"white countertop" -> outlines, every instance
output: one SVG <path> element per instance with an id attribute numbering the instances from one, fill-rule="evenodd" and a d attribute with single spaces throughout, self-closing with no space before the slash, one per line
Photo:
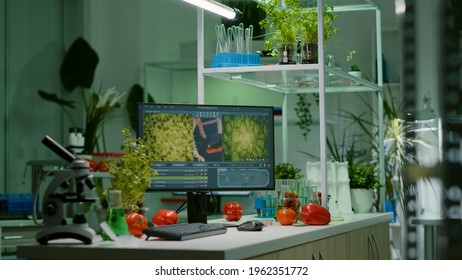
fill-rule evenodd
<path id="1" fill-rule="evenodd" d="M 65 239 L 50 241 L 49 245 L 43 246 L 36 244 L 18 246 L 18 258 L 27 259 L 152 259 L 244 259 L 283 249 L 336 235 L 374 225 L 389 222 L 392 218 L 392 213 L 370 213 L 366 214 L 357 214 L 346 216 L 344 221 L 333 221 L 329 224 L 324 226 L 281 226 L 276 221 L 259 232 L 237 231 L 236 227 L 229 227 L 226 234 L 212 236 L 184 241 L 174 241 L 151 238 L 147 240 L 134 238 L 124 242 L 101 241 L 99 236 L 91 245 L 85 245 L 76 240 Z M 240 222 L 256 218 L 252 216 L 244 216 Z M 224 219 L 209 221 L 209 223 L 225 223 Z"/>
<path id="2" fill-rule="evenodd" d="M 34 220 L 30 219 L 31 220 L 23 219 L 18 219 L 16 220 L 0 220 L 0 228 L 5 227 L 23 227 L 38 226 L 42 226 L 41 223 L 43 223 L 43 220 L 38 220 L 39 225 L 35 224 Z"/>

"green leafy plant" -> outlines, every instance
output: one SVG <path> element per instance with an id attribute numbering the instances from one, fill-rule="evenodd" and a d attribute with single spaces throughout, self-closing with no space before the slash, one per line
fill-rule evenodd
<path id="1" fill-rule="evenodd" d="M 270 36 L 265 43 L 265 49 L 270 50 L 278 47 L 282 43 L 296 42 L 301 41 L 305 43 L 318 43 L 318 12 L 316 8 L 309 8 L 302 7 L 300 0 L 284 0 L 284 7 L 279 0 L 266 0 L 258 2 L 258 7 L 262 8 L 267 15 L 265 19 L 259 22 L 262 28 L 267 28 Z M 324 4 L 323 8 L 324 32 L 324 41 L 330 39 L 334 34 L 338 34 L 338 28 L 333 25 L 337 16 L 333 11 L 334 5 Z"/>
<path id="2" fill-rule="evenodd" d="M 125 93 L 118 92 L 115 87 L 107 89 L 104 95 L 99 94 L 95 93 L 91 94 L 90 98 L 85 106 L 85 110 L 86 114 L 85 121 L 86 124 L 84 134 L 85 138 L 84 149 L 84 153 L 90 154 L 93 153 L 100 135 L 99 130 L 103 123 L 105 119 L 106 114 L 114 109 L 119 107 L 119 101 Z"/>
<path id="3" fill-rule="evenodd" d="M 302 131 L 303 135 L 306 141 L 308 139 L 308 135 L 311 130 L 312 120 L 311 108 L 312 104 L 308 99 L 306 94 L 297 94 L 298 99 L 296 105 L 297 105 L 294 110 L 298 119 L 297 123 L 296 123 Z M 314 92 L 313 96 L 315 99 L 316 104 L 319 105 L 319 94 L 315 93 Z"/>
<path id="4" fill-rule="evenodd" d="M 291 163 L 277 163 L 275 167 L 275 179 L 298 179 L 302 178 L 301 169 L 296 167 Z"/>
<path id="5" fill-rule="evenodd" d="M 347 52 L 346 61 L 350 63 L 349 67 L 349 71 L 361 71 L 360 68 L 359 64 L 357 62 L 353 62 L 353 60 L 357 53 L 356 50 L 351 50 L 341 46 L 336 46 L 339 48 L 346 51 Z"/>
<path id="6" fill-rule="evenodd" d="M 110 160 L 109 166 L 110 164 L 109 174 L 112 176 L 110 180 L 111 186 L 110 190 L 122 190 L 122 203 L 125 208 L 141 206 L 144 202 L 145 190 L 150 184 L 157 172 L 151 167 L 154 161 L 153 157 L 141 138 L 132 139 L 129 129 L 125 128 L 122 132 L 125 138 L 121 145 L 121 149 L 124 151 L 124 155 L 119 159 Z"/>
<path id="7" fill-rule="evenodd" d="M 378 170 L 373 162 L 359 162 L 373 159 L 365 157 L 357 147 L 359 135 L 352 135 L 351 139 L 347 139 L 347 132 L 350 128 L 345 128 L 340 143 L 336 140 L 334 131 L 332 129 L 330 135 L 327 139 L 327 146 L 332 159 L 338 162 L 348 162 L 348 170 L 350 182 L 350 187 L 353 188 L 372 189 L 380 187 L 380 181 L 377 175 Z"/>
<path id="8" fill-rule="evenodd" d="M 378 177 L 376 173 L 375 166 L 370 163 L 349 163 L 348 167 L 348 171 L 350 182 L 350 188 L 355 189 L 374 189 L 380 187 L 380 182 Z"/>
<path id="9" fill-rule="evenodd" d="M 400 120 L 399 116 L 403 109 L 403 103 L 396 104 L 391 95 L 391 91 L 388 91 L 388 95 L 385 95 L 383 104 L 384 112 L 384 129 L 383 134 L 384 138 L 385 174 L 385 198 L 389 200 L 395 207 L 397 202 L 402 206 L 408 203 L 407 199 L 408 195 L 416 192 L 415 186 L 407 186 L 405 183 L 405 177 L 406 167 L 411 165 L 422 166 L 422 164 L 414 152 L 417 146 L 428 147 L 427 143 L 414 134 L 412 127 L 408 124 Z M 379 148 L 378 137 L 379 131 L 371 129 L 377 125 L 364 115 L 356 115 L 350 112 L 344 112 L 343 117 L 351 120 L 351 124 L 359 128 L 363 135 L 371 145 L 370 151 L 367 153 L 374 157 L 373 162 L 378 163 Z M 372 118 L 377 118 L 377 110 L 366 99 L 359 97 L 363 104 L 373 116 Z M 406 211 L 405 206 L 402 211 Z"/>
<path id="10" fill-rule="evenodd" d="M 300 28 L 299 34 L 300 38 L 304 44 L 313 43 L 318 43 L 318 13 L 317 9 L 313 8 L 311 9 L 303 9 L 299 10 Z M 330 39 L 334 34 L 338 34 L 338 28 L 333 25 L 334 21 L 338 16 L 333 12 L 334 6 L 329 4 L 323 4 L 324 38 L 324 42 Z"/>
<path id="11" fill-rule="evenodd" d="M 264 45 L 266 50 L 271 50 L 279 47 L 280 44 L 285 43 L 296 43 L 299 31 L 300 19 L 298 16 L 301 12 L 302 8 L 299 0 L 285 0 L 285 6 L 282 6 L 280 0 L 266 0 L 258 2 L 258 7 L 263 9 L 266 14 L 266 18 L 260 21 L 260 26 L 268 30 L 270 37 L 266 40 Z"/>
<path id="12" fill-rule="evenodd" d="M 297 124 L 303 132 L 304 137 L 306 141 L 307 139 L 308 134 L 311 130 L 312 118 L 312 115 L 310 111 L 311 103 L 307 101 L 306 102 L 305 95 L 303 94 L 297 94 L 298 99 L 297 104 L 297 108 L 296 106 L 295 110 L 298 120 L 296 124 Z"/>
<path id="13" fill-rule="evenodd" d="M 326 138 L 326 143 L 329 153 L 330 159 L 339 162 L 343 162 L 348 161 L 346 162 L 352 163 L 355 159 L 359 158 L 359 151 L 356 150 L 356 144 L 357 142 L 354 135 L 349 143 L 347 143 L 347 135 L 346 133 L 348 129 L 347 127 L 343 132 L 340 143 L 336 140 L 335 133 L 332 128 L 330 135 Z"/>
<path id="14" fill-rule="evenodd" d="M 355 63 L 354 63 L 350 65 L 349 71 L 361 71 L 360 68 L 359 64 Z"/>

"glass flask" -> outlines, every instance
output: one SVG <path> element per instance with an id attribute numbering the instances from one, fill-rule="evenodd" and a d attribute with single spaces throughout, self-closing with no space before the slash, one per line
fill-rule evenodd
<path id="1" fill-rule="evenodd" d="M 122 235 L 129 234 L 129 231 L 125 216 L 125 211 L 122 205 L 122 190 L 109 190 L 109 212 L 107 224 L 113 231 L 118 236 Z"/>

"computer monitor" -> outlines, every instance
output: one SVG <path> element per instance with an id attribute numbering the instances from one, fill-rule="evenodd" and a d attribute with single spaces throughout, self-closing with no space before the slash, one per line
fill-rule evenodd
<path id="1" fill-rule="evenodd" d="M 188 222 L 207 222 L 205 193 L 213 191 L 238 191 L 275 190 L 274 171 L 274 114 L 273 107 L 261 106 L 241 106 L 139 103 L 137 108 L 138 112 L 138 119 L 137 136 L 142 138 L 154 157 L 153 168 L 158 172 L 146 192 L 156 191 L 187 192 Z"/>

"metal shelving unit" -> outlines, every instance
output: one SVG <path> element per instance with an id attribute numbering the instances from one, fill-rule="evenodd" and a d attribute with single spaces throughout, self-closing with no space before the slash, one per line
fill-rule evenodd
<path id="1" fill-rule="evenodd" d="M 377 94 L 379 142 L 380 179 L 383 186 L 385 179 L 384 174 L 383 127 L 383 96 L 382 87 L 383 83 L 382 60 L 377 60 L 377 84 L 351 75 L 338 69 L 326 67 L 324 61 L 324 48 L 318 48 L 319 64 L 283 65 L 216 68 L 204 68 L 204 22 L 203 9 L 197 8 L 197 38 L 198 104 L 205 104 L 204 77 L 206 76 L 266 89 L 273 92 L 283 94 L 282 114 L 283 152 L 283 161 L 287 163 L 288 140 L 287 97 L 293 94 L 306 93 L 319 93 L 320 147 L 321 177 L 321 191 L 327 194 L 326 158 L 327 154 L 326 143 L 325 94 L 332 92 L 371 92 Z M 381 17 L 380 8 L 370 1 L 354 0 L 354 5 L 344 5 L 343 0 L 341 6 L 335 6 L 334 12 L 363 11 L 375 11 L 376 17 L 376 45 L 377 57 L 382 57 L 381 38 Z M 318 46 L 324 45 L 322 12 L 318 12 Z M 323 11 L 323 0 L 317 0 L 317 11 Z M 327 197 L 323 196 L 322 204 L 327 205 Z M 380 211 L 384 210 L 384 201 L 380 202 Z M 380 197 L 384 198 L 384 187 Z"/>

